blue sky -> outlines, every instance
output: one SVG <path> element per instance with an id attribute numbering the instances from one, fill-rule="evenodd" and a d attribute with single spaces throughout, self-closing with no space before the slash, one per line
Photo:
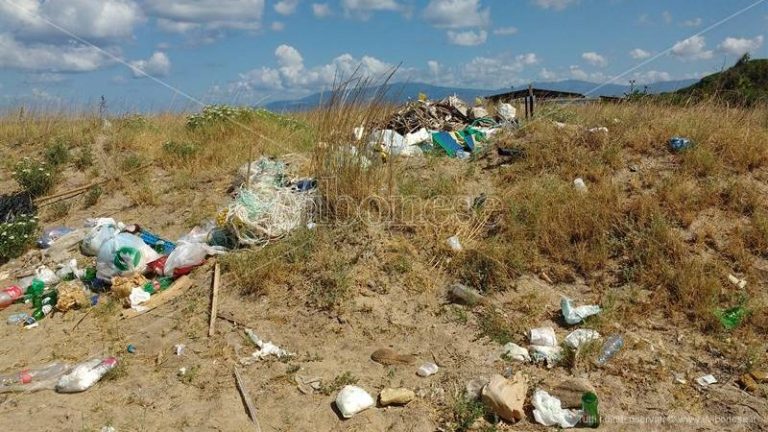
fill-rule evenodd
<path id="1" fill-rule="evenodd" d="M 395 81 L 425 82 L 437 85 L 497 89 L 538 81 L 578 79 L 600 83 L 620 75 L 614 82 L 625 85 L 631 78 L 640 83 L 701 77 L 732 63 L 747 50 L 755 57 L 768 57 L 765 38 L 768 31 L 768 0 L 272 0 L 0 0 L 0 106 L 31 104 L 73 106 L 93 105 L 103 94 L 114 111 L 196 108 L 189 98 L 205 102 L 254 103 L 300 97 L 330 87 L 336 73 L 349 74 L 355 70 L 380 78 L 398 64 Z M 749 10 L 721 23 L 745 8 Z"/>

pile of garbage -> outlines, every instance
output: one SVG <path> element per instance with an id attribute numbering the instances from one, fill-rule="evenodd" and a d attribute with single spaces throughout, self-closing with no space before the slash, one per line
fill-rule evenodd
<path id="1" fill-rule="evenodd" d="M 368 135 L 368 143 L 370 147 L 391 155 L 402 156 L 416 156 L 441 148 L 448 156 L 463 159 L 467 159 L 479 143 L 485 142 L 502 128 L 517 127 L 516 109 L 509 104 L 503 103 L 496 106 L 497 116 L 491 116 L 486 108 L 479 104 L 471 108 L 457 96 L 451 96 L 439 101 L 434 101 L 423 99 L 405 105 L 382 124 L 381 128 L 375 130 Z M 355 131 L 355 139 L 362 140 L 366 131 L 358 127 Z"/>

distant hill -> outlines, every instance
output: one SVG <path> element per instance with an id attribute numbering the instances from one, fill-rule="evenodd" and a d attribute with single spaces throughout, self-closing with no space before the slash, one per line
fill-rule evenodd
<path id="1" fill-rule="evenodd" d="M 732 67 L 724 71 L 707 76 L 691 86 L 678 90 L 674 94 L 675 99 L 693 101 L 705 100 L 715 98 L 732 104 L 749 106 L 759 103 L 768 103 L 768 59 L 761 59 L 751 60 L 747 54 Z"/>
<path id="2" fill-rule="evenodd" d="M 477 97 L 482 97 L 528 87 L 527 85 L 514 88 L 494 89 L 478 89 L 436 86 L 422 83 L 395 83 L 387 85 L 385 101 L 399 104 L 417 98 L 419 93 L 426 93 L 430 99 L 440 99 L 454 94 L 470 103 Z M 626 85 L 612 84 L 603 85 L 585 81 L 571 80 L 552 82 L 536 82 L 532 84 L 536 87 L 552 90 L 576 92 L 594 97 L 599 96 L 622 96 L 630 91 L 630 86 Z M 274 112 L 289 111 L 297 111 L 315 108 L 329 98 L 328 93 L 316 93 L 305 97 L 294 100 L 277 101 L 265 104 L 266 108 Z M 696 80 L 684 80 L 653 83 L 648 85 L 648 91 L 653 94 L 674 91 L 693 84 Z M 375 95 L 377 88 L 373 87 L 366 90 L 367 96 L 371 98 Z"/>

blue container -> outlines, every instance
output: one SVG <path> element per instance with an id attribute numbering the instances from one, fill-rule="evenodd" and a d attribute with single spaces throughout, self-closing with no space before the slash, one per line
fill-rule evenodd
<path id="1" fill-rule="evenodd" d="M 693 142 L 690 139 L 682 137 L 672 137 L 668 142 L 669 147 L 671 151 L 676 152 L 681 152 L 693 146 Z"/>

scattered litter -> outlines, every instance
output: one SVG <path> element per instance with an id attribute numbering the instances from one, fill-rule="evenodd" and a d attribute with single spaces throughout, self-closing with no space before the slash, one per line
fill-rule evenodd
<path id="1" fill-rule="evenodd" d="M 600 416 L 598 407 L 599 403 L 597 396 L 594 392 L 585 392 L 582 397 L 582 402 L 583 424 L 588 427 L 597 428 L 600 424 Z"/>
<path id="2" fill-rule="evenodd" d="M 74 367 L 71 372 L 61 377 L 56 385 L 56 392 L 67 393 L 81 392 L 90 388 L 104 376 L 109 371 L 113 369 L 117 366 L 117 359 L 113 357 L 108 357 L 103 359 L 99 358 L 93 359 L 80 364 Z"/>
<path id="3" fill-rule="evenodd" d="M 564 339 L 566 345 L 576 350 L 582 345 L 588 343 L 592 341 L 599 340 L 600 336 L 598 332 L 594 330 L 584 329 L 577 329 L 566 336 L 565 341 Z"/>
<path id="4" fill-rule="evenodd" d="M 586 379 L 573 378 L 569 378 L 560 383 L 556 386 L 548 391 L 550 395 L 560 400 L 562 408 L 582 408 L 582 396 L 586 393 L 591 393 L 596 394 L 595 388 Z"/>
<path id="5" fill-rule="evenodd" d="M 21 312 L 23 313 L 15 313 L 10 315 L 7 319 L 7 324 L 10 325 L 18 325 L 24 322 L 30 316 L 26 313 Z"/>
<path id="6" fill-rule="evenodd" d="M 184 353 L 185 349 L 185 345 L 183 344 L 175 344 L 174 347 L 175 355 L 180 356 Z"/>
<path id="7" fill-rule="evenodd" d="M 671 138 L 668 142 L 669 149 L 674 152 L 681 152 L 693 146 L 693 142 L 688 138 L 676 136 Z"/>
<path id="8" fill-rule="evenodd" d="M 545 362 L 548 368 L 552 368 L 563 359 L 564 352 L 563 348 L 559 346 L 544 346 L 532 345 L 530 349 L 532 360 L 537 363 Z"/>
<path id="9" fill-rule="evenodd" d="M 403 355 L 390 348 L 379 348 L 370 355 L 372 360 L 383 365 L 412 364 L 416 362 L 416 357 L 412 355 Z"/>
<path id="10" fill-rule="evenodd" d="M 428 377 L 437 373 L 439 369 L 438 365 L 430 362 L 424 364 L 418 368 L 417 372 L 416 372 L 418 376 L 423 377 Z"/>
<path id="11" fill-rule="evenodd" d="M 97 271 L 97 278 L 107 281 L 113 277 L 145 272 L 148 263 L 157 259 L 161 256 L 158 253 L 139 238 L 131 234 L 125 233 L 119 233 L 101 243 L 97 259 L 96 269 Z"/>
<path id="12" fill-rule="evenodd" d="M 81 242 L 81 251 L 84 255 L 91 256 L 97 256 L 103 243 L 112 238 L 120 232 L 120 225 L 113 219 L 107 218 L 86 219 L 85 227 L 90 229 Z"/>
<path id="13" fill-rule="evenodd" d="M 738 288 L 743 289 L 746 287 L 747 283 L 748 282 L 744 279 L 740 279 L 737 277 L 729 273 L 728 277 L 729 281 L 733 284 L 737 286 Z"/>
<path id="14" fill-rule="evenodd" d="M 58 299 L 56 303 L 56 309 L 61 312 L 65 312 L 74 309 L 84 308 L 90 305 L 91 303 L 89 298 L 82 283 L 76 280 L 68 282 L 64 282 L 57 286 L 58 294 Z"/>
<path id="15" fill-rule="evenodd" d="M 406 405 L 412 401 L 415 397 L 415 393 L 411 390 L 406 388 L 386 388 L 381 391 L 379 395 L 379 402 L 381 406 L 398 405 Z"/>
<path id="16" fill-rule="evenodd" d="M 597 364 L 601 366 L 608 362 L 612 358 L 621 350 L 624 345 L 624 341 L 621 335 L 611 335 L 606 341 L 603 345 L 601 351 L 597 360 Z"/>
<path id="17" fill-rule="evenodd" d="M 447 242 L 452 251 L 456 252 L 460 252 L 464 249 L 463 248 L 457 235 L 455 235 L 447 239 Z"/>
<path id="18" fill-rule="evenodd" d="M 673 373 L 674 381 L 678 384 L 686 384 L 687 382 L 687 380 L 685 378 L 685 374 L 681 373 Z"/>
<path id="19" fill-rule="evenodd" d="M 535 420 L 539 423 L 546 426 L 553 426 L 557 425 L 562 428 L 573 428 L 580 420 L 583 413 L 581 410 L 562 409 L 560 400 L 550 395 L 545 391 L 537 389 L 532 396 L 532 404 L 534 408 L 533 412 Z"/>
<path id="20" fill-rule="evenodd" d="M 207 256 L 224 253 L 221 248 L 209 246 L 203 243 L 192 243 L 180 242 L 175 249 L 171 252 L 166 261 L 162 272 L 166 276 L 180 277 L 182 273 L 188 273 L 191 269 L 204 263 Z M 179 272 L 178 269 L 188 269 L 184 272 Z"/>
<path id="21" fill-rule="evenodd" d="M 132 354 L 136 352 L 136 348 L 133 344 L 129 344 L 127 347 L 127 352 L 131 353 Z"/>
<path id="22" fill-rule="evenodd" d="M 484 387 L 489 383 L 489 379 L 483 377 L 479 377 L 469 381 L 465 387 L 465 392 L 464 396 L 465 400 L 472 401 L 478 400 L 481 398 Z"/>
<path id="23" fill-rule="evenodd" d="M 518 372 L 510 381 L 498 374 L 492 376 L 489 383 L 482 389 L 482 399 L 484 403 L 490 410 L 503 419 L 513 423 L 518 421 L 525 417 L 524 408 L 525 400 L 528 387 L 527 382 L 522 372 Z"/>
<path id="24" fill-rule="evenodd" d="M 725 329 L 732 330 L 740 326 L 743 320 L 747 316 L 748 312 L 747 309 L 740 305 L 735 307 L 723 310 L 719 308 L 714 311 L 714 315 L 718 318 Z"/>
<path id="25" fill-rule="evenodd" d="M 363 389 L 359 387 L 351 385 L 347 385 L 338 393 L 335 402 L 343 418 L 348 419 L 365 410 L 374 406 L 375 402 L 372 396 Z"/>
<path id="26" fill-rule="evenodd" d="M 705 387 L 718 382 L 716 378 L 713 375 L 709 374 L 700 377 L 696 379 L 696 381 L 700 386 Z"/>
<path id="27" fill-rule="evenodd" d="M 50 247 L 60 238 L 73 231 L 73 229 L 63 226 L 59 226 L 45 229 L 42 234 L 40 238 L 37 240 L 37 244 L 41 249 L 45 249 Z"/>
<path id="28" fill-rule="evenodd" d="M 531 358 L 528 350 L 513 343 L 510 342 L 503 346 L 504 351 L 501 357 L 511 360 L 521 362 L 530 362 Z"/>
<path id="29" fill-rule="evenodd" d="M 570 299 L 563 297 L 561 300 L 561 308 L 564 319 L 570 325 L 574 325 L 579 323 L 589 316 L 595 315 L 601 312 L 601 308 L 596 305 L 581 306 L 574 308 Z"/>
<path id="30" fill-rule="evenodd" d="M 549 327 L 545 327 L 541 328 L 537 328 L 531 329 L 529 334 L 529 338 L 531 345 L 540 346 L 553 347 L 557 346 L 557 339 L 553 328 Z"/>
<path id="31" fill-rule="evenodd" d="M 581 192 L 586 192 L 588 189 L 586 185 L 584 180 L 581 178 L 576 178 L 573 182 L 575 189 Z"/>
<path id="32" fill-rule="evenodd" d="M 100 430 L 100 432 L 116 432 L 116 430 L 114 427 L 110 426 L 103 426 Z"/>
<path id="33" fill-rule="evenodd" d="M 251 340 L 259 349 L 259 350 L 253 353 L 252 357 L 257 360 L 262 360 L 268 357 L 273 356 L 277 357 L 278 359 L 287 357 L 295 355 L 280 348 L 271 342 L 266 342 L 262 340 L 250 329 L 245 329 L 245 332 Z M 247 364 L 248 360 L 245 361 Z"/>
<path id="34" fill-rule="evenodd" d="M 516 109 L 510 104 L 506 103 L 502 103 L 497 107 L 497 111 L 502 120 L 509 122 L 515 121 L 516 117 Z"/>
<path id="35" fill-rule="evenodd" d="M 588 129 L 588 132 L 593 133 L 605 133 L 605 134 L 609 133 L 609 129 L 606 127 L 594 127 L 596 128 L 592 128 Z"/>
<path id="36" fill-rule="evenodd" d="M 130 307 L 134 309 L 142 309 L 140 305 L 150 300 L 151 294 L 143 289 L 142 287 L 134 287 L 131 292 L 128 298 L 130 303 Z"/>
<path id="37" fill-rule="evenodd" d="M 34 274 L 34 279 L 41 281 L 47 286 L 52 286 L 58 284 L 61 280 L 56 274 L 53 270 L 44 265 L 41 265 L 35 269 Z"/>
<path id="38" fill-rule="evenodd" d="M 451 300 L 455 302 L 469 305 L 473 305 L 481 303 L 485 301 L 485 298 L 477 291 L 459 283 L 456 283 L 451 285 L 448 292 Z"/>
<path id="39" fill-rule="evenodd" d="M 69 364 L 60 362 L 55 362 L 35 368 L 25 369 L 10 374 L 0 375 L 0 394 L 5 393 L 32 392 L 42 390 L 53 390 L 60 377 L 67 373 L 73 367 Z"/>
<path id="40" fill-rule="evenodd" d="M 182 376 L 186 375 L 187 369 L 186 367 L 180 367 L 177 373 L 178 376 Z"/>
<path id="41" fill-rule="evenodd" d="M 489 117 L 489 114 L 486 108 L 481 106 L 476 106 L 471 109 L 471 118 L 474 119 L 478 119 L 482 118 Z M 503 105 L 507 105 L 509 104 L 505 104 Z M 500 115 L 501 117 L 501 112 Z M 514 119 L 514 114 L 513 117 Z"/>

